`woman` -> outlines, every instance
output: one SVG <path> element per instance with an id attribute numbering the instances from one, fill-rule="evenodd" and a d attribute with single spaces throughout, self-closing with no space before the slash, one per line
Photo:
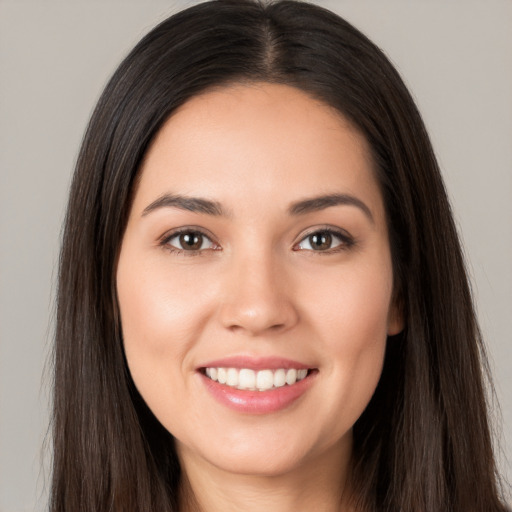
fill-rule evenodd
<path id="1" fill-rule="evenodd" d="M 458 240 L 438 167 L 420 116 L 401 79 L 382 53 L 352 26 L 329 12 L 307 4 L 284 1 L 266 5 L 249 1 L 221 0 L 196 6 L 167 19 L 145 37 L 119 67 L 99 101 L 86 134 L 71 191 L 61 259 L 56 344 L 52 510 L 280 510 L 441 511 L 504 511 L 499 499 L 481 370 L 485 361 Z"/>

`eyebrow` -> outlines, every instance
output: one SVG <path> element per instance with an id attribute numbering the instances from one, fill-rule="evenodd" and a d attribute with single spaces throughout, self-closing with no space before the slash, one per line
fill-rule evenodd
<path id="1" fill-rule="evenodd" d="M 143 217 L 154 211 L 161 208 L 171 207 L 192 212 L 215 216 L 229 216 L 222 206 L 219 202 L 202 198 L 190 197 L 174 194 L 164 194 L 148 205 L 142 212 Z M 292 203 L 288 209 L 288 213 L 293 216 L 303 215 L 314 212 L 320 211 L 330 207 L 344 205 L 354 206 L 360 209 L 368 218 L 373 223 L 375 222 L 370 209 L 363 201 L 354 196 L 347 194 L 329 194 L 305 199 Z"/>
<path id="2" fill-rule="evenodd" d="M 301 215 L 323 210 L 324 209 L 334 206 L 345 205 L 354 206 L 360 209 L 368 218 L 372 223 L 376 223 L 370 209 L 363 201 L 354 196 L 347 194 L 329 194 L 327 195 L 317 196 L 292 203 L 288 211 L 292 215 Z"/>
<path id="3" fill-rule="evenodd" d="M 193 212 L 216 216 L 227 216 L 227 214 L 218 202 L 206 199 L 172 194 L 164 194 L 146 207 L 142 213 L 142 217 L 157 209 L 167 207 L 172 207 Z"/>

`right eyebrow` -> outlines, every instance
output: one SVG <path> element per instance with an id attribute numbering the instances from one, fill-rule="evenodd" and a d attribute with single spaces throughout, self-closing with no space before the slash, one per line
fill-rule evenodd
<path id="1" fill-rule="evenodd" d="M 224 211 L 220 203 L 210 200 L 202 198 L 171 194 L 164 194 L 148 205 L 142 212 L 142 216 L 145 216 L 158 209 L 170 207 L 208 215 L 219 216 L 228 216 L 227 212 Z"/>

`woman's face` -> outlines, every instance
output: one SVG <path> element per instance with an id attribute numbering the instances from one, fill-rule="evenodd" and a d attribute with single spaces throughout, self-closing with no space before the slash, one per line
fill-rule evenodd
<path id="1" fill-rule="evenodd" d="M 349 459 L 352 427 L 372 397 L 381 373 L 387 335 L 400 331 L 402 322 L 392 303 L 393 279 L 385 211 L 365 138 L 337 112 L 296 89 L 285 85 L 255 84 L 230 86 L 195 97 L 178 110 L 164 125 L 145 157 L 121 249 L 116 277 L 125 349 L 129 368 L 138 390 L 159 421 L 176 437 L 179 457 L 184 465 L 212 465 L 231 472 L 265 475 L 283 474 L 308 464 Z"/>

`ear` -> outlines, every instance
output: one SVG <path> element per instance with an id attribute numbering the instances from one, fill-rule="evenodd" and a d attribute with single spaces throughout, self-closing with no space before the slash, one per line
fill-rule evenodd
<path id="1" fill-rule="evenodd" d="M 392 336 L 396 335 L 403 331 L 405 325 L 404 316 L 404 311 L 403 302 L 400 297 L 394 294 L 390 308 L 388 313 L 387 330 L 387 335 Z"/>

